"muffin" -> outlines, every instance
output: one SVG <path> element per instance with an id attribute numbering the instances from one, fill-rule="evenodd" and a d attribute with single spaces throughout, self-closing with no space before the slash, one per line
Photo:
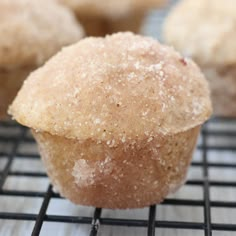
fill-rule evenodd
<path id="1" fill-rule="evenodd" d="M 43 63 L 54 54 L 61 49 L 62 46 L 74 43 L 82 37 L 83 33 L 82 29 L 74 17 L 66 7 L 64 7 L 52 0 L 48 1 L 28 0 L 2 0 L 0 3 L 0 33 L 1 37 L 0 42 L 0 118 L 6 118 L 7 107 L 11 103 L 22 83 L 29 73 Z"/>
<path id="2" fill-rule="evenodd" d="M 40 152 L 48 174 L 54 186 L 61 195 L 78 204 L 109 208 L 137 208 L 161 202 L 167 194 L 176 190 L 183 184 L 201 126 L 204 121 L 208 119 L 211 113 L 211 105 L 207 82 L 197 66 L 190 60 L 183 59 L 180 54 L 150 38 L 127 33 L 120 33 L 102 38 L 87 38 L 72 46 L 66 48 L 50 60 L 41 68 L 31 74 L 24 84 L 9 110 L 10 114 L 21 124 L 30 127 L 38 143 Z"/>
<path id="3" fill-rule="evenodd" d="M 183 0 L 176 5 L 166 20 L 164 28 L 164 35 L 166 42 L 172 45 L 178 50 L 187 56 L 191 57 L 198 63 L 209 80 L 212 93 L 213 106 L 215 115 L 222 116 L 236 117 L 236 110 L 235 106 L 236 96 L 236 30 L 236 5 L 234 0 L 197 0 Z"/>
<path id="4" fill-rule="evenodd" d="M 167 0 L 148 0 L 144 1 L 140 0 L 120 0 L 122 1 L 114 0 L 103 1 L 95 0 L 59 0 L 64 4 L 71 8 L 75 13 L 77 17 L 85 29 L 87 35 L 94 36 L 104 36 L 104 35 L 122 31 L 128 31 L 139 32 L 143 23 L 145 17 L 148 11 L 152 8 L 156 8 L 164 5 Z"/>

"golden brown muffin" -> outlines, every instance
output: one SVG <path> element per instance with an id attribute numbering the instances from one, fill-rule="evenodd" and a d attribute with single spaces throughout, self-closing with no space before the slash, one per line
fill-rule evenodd
<path id="1" fill-rule="evenodd" d="M 156 8 L 164 5 L 168 0 L 145 0 L 147 1 L 139 0 L 100 0 L 58 0 L 69 7 L 76 13 L 77 17 L 81 23 L 84 27 L 87 35 L 94 36 L 102 36 L 116 32 L 125 31 L 139 32 L 143 23 L 145 17 L 148 11 L 152 8 Z"/>
<path id="2" fill-rule="evenodd" d="M 216 115 L 227 116 L 232 116 L 236 117 L 236 109 L 235 105 L 236 99 L 236 32 L 236 7 L 235 0 L 184 0 L 179 2 L 170 14 L 166 21 L 164 28 L 164 36 L 166 41 L 184 54 L 192 58 L 199 64 L 209 80 L 212 93 L 214 112 Z"/>
<path id="3" fill-rule="evenodd" d="M 52 0 L 48 1 L 28 0 L 2 0 L 0 3 L 0 65 L 0 118 L 5 118 L 6 116 L 7 106 L 11 103 L 22 83 L 29 73 L 47 60 L 51 56 L 61 49 L 61 47 L 75 42 L 81 38 L 83 34 L 83 30 L 78 24 L 69 10 Z"/>
<path id="4" fill-rule="evenodd" d="M 150 204 L 161 202 L 167 194 L 177 189 L 183 184 L 196 142 L 201 124 L 211 115 L 211 105 L 207 82 L 197 66 L 190 60 L 183 59 L 180 54 L 150 38 L 135 35 L 131 33 L 119 33 L 103 38 L 87 38 L 72 46 L 68 47 L 54 57 L 41 68 L 31 74 L 24 84 L 13 103 L 9 111 L 18 122 L 31 128 L 38 143 L 40 152 L 48 174 L 53 184 L 62 196 L 66 197 L 75 203 L 79 204 L 110 208 L 134 208 L 146 206 Z"/>

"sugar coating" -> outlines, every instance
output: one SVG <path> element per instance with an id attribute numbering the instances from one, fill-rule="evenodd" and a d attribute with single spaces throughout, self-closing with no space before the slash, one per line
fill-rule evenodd
<path id="1" fill-rule="evenodd" d="M 96 184 L 97 181 L 101 181 L 98 176 L 105 175 L 108 179 L 111 174 L 112 170 L 114 167 L 109 156 L 108 156 L 103 160 L 99 160 L 90 164 L 87 159 L 80 159 L 76 161 L 74 165 L 72 170 L 72 174 L 75 178 L 75 183 L 79 186 L 86 186 Z M 114 177 L 118 180 L 118 176 Z M 122 177 L 122 174 L 120 174 L 119 177 Z"/>
<path id="2" fill-rule="evenodd" d="M 68 45 L 78 41 L 83 35 L 83 28 L 76 22 L 75 18 L 68 9 L 53 0 L 48 1 L 46 0 L 1 0 L 0 3 L 0 66 L 1 69 L 14 69 L 15 67 L 30 66 L 35 66 L 40 65 L 51 56 L 61 49 L 62 46 Z"/>
<path id="3" fill-rule="evenodd" d="M 211 105 L 209 94 L 208 84 L 199 69 L 191 60 L 187 59 L 183 62 L 182 56 L 171 48 L 162 45 L 152 38 L 135 35 L 131 33 L 120 33 L 104 38 L 87 38 L 74 45 L 64 49 L 41 68 L 29 76 L 10 109 L 10 112 L 18 122 L 37 130 L 48 132 L 55 135 L 84 140 L 91 138 L 97 140 L 106 141 L 108 146 L 116 146 L 116 140 L 124 142 L 145 136 L 154 137 L 160 134 L 168 135 L 185 131 L 201 124 L 211 115 Z"/>
<path id="4" fill-rule="evenodd" d="M 200 127 L 199 126 L 185 132 L 169 136 L 160 136 L 148 141 L 149 137 L 144 138 L 128 139 L 125 143 L 119 142 L 116 147 L 109 147 L 104 140 L 98 144 L 96 140 L 73 140 L 45 133 L 32 131 L 39 145 L 42 158 L 52 182 L 61 195 L 69 199 L 77 204 L 90 205 L 98 207 L 115 208 L 133 208 L 142 207 L 161 202 L 167 194 L 178 189 L 184 181 L 186 174 L 197 139 Z"/>
<path id="5" fill-rule="evenodd" d="M 164 36 L 167 42 L 186 55 L 195 59 L 197 63 L 203 66 L 224 66 L 236 64 L 236 43 L 235 45 L 236 37 L 236 9 L 235 0 L 182 0 L 173 8 L 166 20 L 164 28 Z"/>
<path id="6" fill-rule="evenodd" d="M 106 17 L 113 18 L 121 17 L 135 11 L 145 11 L 152 8 L 159 7 L 163 5 L 168 1 L 166 0 L 145 0 L 147 1 L 139 0 L 119 0 L 121 1 L 113 0 L 108 0 L 104 1 L 96 0 L 59 0 L 59 1 L 73 9 L 73 10 L 79 14 L 88 15 L 94 15 Z"/>

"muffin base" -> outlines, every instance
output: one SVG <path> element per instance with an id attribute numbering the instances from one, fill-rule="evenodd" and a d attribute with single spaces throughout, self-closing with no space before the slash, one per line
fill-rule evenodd
<path id="1" fill-rule="evenodd" d="M 108 34 L 112 34 L 117 32 L 130 31 L 135 33 L 139 33 L 143 24 L 146 14 L 141 12 L 137 12 L 133 14 L 130 14 L 121 18 L 108 18 L 96 16 L 82 15 L 81 14 L 77 16 L 77 17 L 79 21 L 83 26 L 86 32 L 87 37 L 88 36 L 103 36 Z"/>
<path id="2" fill-rule="evenodd" d="M 203 68 L 203 71 L 208 79 L 210 84 L 213 107 L 214 113 L 216 116 L 229 117 L 236 117 L 236 65 L 233 65 L 233 66 L 216 69 L 214 68 Z"/>
<path id="3" fill-rule="evenodd" d="M 12 101 L 16 95 L 22 84 L 31 71 L 35 69 L 34 67 L 28 67 L 24 68 L 20 68 L 13 70 L 6 70 L 0 69 L 0 120 L 5 120 L 9 118 L 7 114 L 7 110 Z"/>
<path id="4" fill-rule="evenodd" d="M 121 141 L 113 139 L 112 141 L 102 141 L 90 139 L 84 140 L 69 139 L 57 136 L 44 132 L 38 132 L 31 130 L 38 143 L 40 153 L 48 174 L 54 186 L 59 193 L 73 202 L 79 204 L 107 208 L 138 208 L 161 202 L 170 193 L 175 191 L 184 183 L 187 171 L 196 143 L 200 128 L 200 125 L 190 130 L 180 133 L 172 135 L 129 139 Z"/>

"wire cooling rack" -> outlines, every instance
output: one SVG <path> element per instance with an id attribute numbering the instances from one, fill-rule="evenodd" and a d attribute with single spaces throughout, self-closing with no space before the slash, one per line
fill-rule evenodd
<path id="1" fill-rule="evenodd" d="M 64 233 L 54 235 L 110 235 L 105 227 L 116 227 L 120 230 L 127 228 L 137 231 L 134 235 L 146 235 L 151 236 L 158 235 L 236 235 L 236 124 L 236 120 L 215 118 L 203 127 L 193 162 L 190 169 L 192 174 L 180 192 L 187 187 L 198 188 L 194 190 L 190 190 L 194 195 L 183 194 L 170 196 L 160 205 L 154 206 L 141 210 L 124 210 L 124 215 L 120 217 L 112 216 L 117 211 L 104 209 L 75 206 L 62 198 L 54 192 L 42 167 L 35 143 L 28 129 L 13 122 L 0 122 L 0 235 L 50 235 L 50 227 L 46 225 L 56 223 L 78 226 L 87 226 L 76 233 L 77 228 L 70 234 L 68 233 L 69 225 Z M 202 214 L 202 219 L 190 220 L 180 218 L 188 213 L 173 214 L 170 210 L 172 219 L 168 219 L 167 213 L 169 208 L 177 208 L 181 209 L 190 209 L 192 215 Z M 132 219 L 131 211 L 142 211 L 138 219 Z M 71 204 L 65 207 L 65 212 L 56 212 L 64 204 Z M 175 234 L 171 231 L 165 234 L 165 230 L 177 230 Z M 61 201 L 52 210 L 55 201 Z M 15 228 L 19 229 L 18 234 L 13 232 Z M 235 178 L 231 179 L 231 173 Z M 30 202 L 30 208 L 26 202 Z M 214 173 L 217 168 L 218 172 Z M 221 195 L 220 199 L 216 198 Z"/>

